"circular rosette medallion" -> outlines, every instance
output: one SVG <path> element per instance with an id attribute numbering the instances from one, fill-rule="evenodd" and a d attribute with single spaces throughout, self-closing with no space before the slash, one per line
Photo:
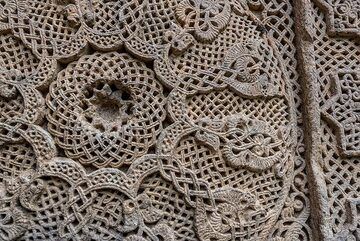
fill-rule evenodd
<path id="1" fill-rule="evenodd" d="M 58 80 L 52 84 L 47 100 L 50 111 L 48 115 L 50 133 L 54 135 L 59 146 L 64 149 L 67 156 L 77 160 L 86 165 L 91 164 L 97 167 L 119 167 L 123 164 L 130 164 L 134 159 L 144 155 L 155 142 L 158 135 L 162 129 L 162 122 L 166 116 L 163 107 L 165 99 L 162 93 L 162 87 L 155 78 L 153 72 L 142 63 L 133 59 L 127 54 L 110 53 L 104 54 L 96 53 L 89 56 L 84 56 L 76 63 L 72 63 L 58 75 Z"/>
<path id="2" fill-rule="evenodd" d="M 27 47 L 31 48 L 34 53 L 39 57 L 43 57 L 47 56 L 66 61 L 76 58 L 87 45 L 89 43 L 97 49 L 106 50 L 113 50 L 122 46 L 123 42 L 133 34 L 136 33 L 141 19 L 143 7 L 141 1 L 134 0 L 130 1 L 121 0 L 117 1 L 60 0 L 9 0 L 2 8 L 3 13 L 0 20 L 7 23 L 1 27 L 10 29 L 14 35 L 22 40 Z"/>

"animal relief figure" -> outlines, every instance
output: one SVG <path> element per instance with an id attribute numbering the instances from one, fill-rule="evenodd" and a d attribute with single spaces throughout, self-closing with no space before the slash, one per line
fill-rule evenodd
<path id="1" fill-rule="evenodd" d="M 197 177 L 198 182 L 207 182 L 207 189 L 212 194 L 206 194 L 213 199 L 213 204 L 209 206 L 209 202 L 205 199 L 197 199 L 195 211 L 195 221 L 197 234 L 205 240 L 217 239 L 222 240 L 229 240 L 244 237 L 262 238 L 267 236 L 266 231 L 272 224 L 281 208 L 272 206 L 272 199 L 281 206 L 284 201 L 292 174 L 291 149 L 290 143 L 292 142 L 291 127 L 278 127 L 277 132 L 263 121 L 252 120 L 245 116 L 237 115 L 219 120 L 201 119 L 194 123 L 187 123 L 181 119 L 165 129 L 161 136 L 158 148 L 159 153 L 172 156 L 179 159 L 180 163 L 191 172 L 190 176 Z M 263 231 L 258 233 L 252 229 L 254 225 Z M 176 182 L 181 181 L 180 176 L 179 179 L 175 178 Z M 185 111 L 184 119 L 187 119 Z"/>
<path id="2" fill-rule="evenodd" d="M 238 8 L 232 8 L 230 19 L 226 27 L 217 32 L 217 36 L 209 41 L 200 41 L 194 30 L 175 28 L 171 35 L 171 40 L 167 39 L 163 54 L 155 60 L 155 72 L 166 86 L 170 87 L 171 91 L 167 98 L 167 109 L 172 122 L 160 135 L 157 147 L 157 154 L 174 156 L 190 172 L 189 177 L 196 177 L 199 183 L 206 183 L 204 190 L 210 191 L 206 195 L 212 202 L 204 198 L 196 199 L 195 214 L 196 231 L 201 240 L 230 240 L 243 239 L 266 240 L 281 210 L 289 191 L 293 175 L 293 128 L 294 114 L 291 91 L 286 75 L 278 57 L 278 50 L 256 17 L 239 4 Z M 241 199 L 245 197 L 258 205 L 246 206 L 244 201 L 243 215 L 236 214 L 242 208 L 231 201 L 231 195 Z M 186 192 L 190 199 L 192 192 Z M 232 191 L 218 192 L 225 189 Z"/>
<path id="3" fill-rule="evenodd" d="M 5 123 L 0 123 L 0 202 L 0 211 L 1 215 L 0 222 L 0 238 L 3 240 L 14 240 L 23 236 L 32 224 L 31 219 L 25 212 L 23 208 L 19 207 L 19 203 L 24 204 L 34 196 L 38 196 L 43 189 L 42 183 L 33 185 L 29 185 L 29 181 L 34 174 L 34 169 L 40 165 L 43 161 L 53 158 L 56 154 L 56 148 L 49 134 L 38 126 L 23 120 L 12 120 Z M 22 189 L 22 185 L 26 185 L 26 189 Z"/>
<path id="4" fill-rule="evenodd" d="M 12 194 L 12 203 L 19 202 L 22 209 L 26 214 L 17 214 L 23 218 L 16 219 L 17 215 L 13 214 L 16 222 L 13 229 L 19 232 L 12 234 L 8 231 L 12 236 L 37 237 L 48 240 L 85 240 L 91 238 L 102 240 L 146 240 L 150 241 L 169 240 L 174 240 L 174 232 L 168 225 L 161 221 L 163 215 L 153 204 L 145 192 L 137 195 L 132 188 L 133 185 L 137 186 L 137 180 L 133 180 L 124 173 L 114 169 L 102 169 L 87 175 L 83 168 L 70 159 L 60 158 L 55 158 L 43 164 L 36 172 L 32 172 L 27 176 L 20 176 L 11 180 L 7 186 L 6 192 Z"/>

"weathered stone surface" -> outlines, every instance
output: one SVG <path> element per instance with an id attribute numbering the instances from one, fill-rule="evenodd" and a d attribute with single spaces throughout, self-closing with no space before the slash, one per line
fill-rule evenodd
<path id="1" fill-rule="evenodd" d="M 304 98 L 304 118 L 306 118 L 305 137 L 307 149 L 307 170 L 309 174 L 308 179 L 310 184 L 311 212 L 315 240 L 360 240 L 359 206 L 360 178 L 360 169 L 358 156 L 359 148 L 358 137 L 359 127 L 357 94 L 360 90 L 358 85 L 360 70 L 359 20 L 359 1 L 328 1 L 301 1 L 297 6 L 296 16 L 299 21 L 297 35 L 299 44 L 300 58 L 299 65 L 303 74 L 302 78 Z"/>
<path id="2" fill-rule="evenodd" d="M 126 241 L 195 240 L 207 241 L 254 240 L 286 241 L 291 240 L 360 240 L 360 163 L 360 48 L 359 44 L 360 18 L 360 2 L 343 0 L 127 0 L 0 0 L 0 240 L 122 240 Z"/>

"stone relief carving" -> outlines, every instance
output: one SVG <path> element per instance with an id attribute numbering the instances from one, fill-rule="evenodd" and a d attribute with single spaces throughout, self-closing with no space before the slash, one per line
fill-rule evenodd
<path id="1" fill-rule="evenodd" d="M 340 150 L 343 155 L 348 156 L 358 156 L 360 153 L 359 143 L 357 143 L 359 132 L 358 128 L 359 122 L 358 118 L 359 106 L 359 101 L 358 97 L 359 93 L 360 70 L 351 71 L 341 70 L 337 73 L 331 76 L 334 83 L 334 97 L 329 100 L 324 106 L 324 116 L 330 123 L 335 125 L 338 133 Z"/>
<path id="2" fill-rule="evenodd" d="M 309 142 L 308 149 L 308 171 L 310 180 L 313 184 L 312 197 L 310 197 L 313 216 L 317 217 L 314 221 L 314 227 L 319 232 L 313 232 L 315 240 L 358 240 L 360 227 L 358 221 L 350 221 L 356 219 L 349 209 L 349 201 L 359 199 L 359 166 L 357 140 L 358 124 L 356 120 L 357 108 L 358 75 L 360 63 L 359 58 L 360 51 L 357 32 L 359 31 L 358 18 L 358 9 L 359 1 L 317 1 L 313 4 L 303 1 L 296 13 L 299 20 L 303 26 L 299 25 L 299 48 L 301 53 L 300 64 L 304 77 L 305 101 L 304 105 L 308 123 L 306 133 Z M 327 2 L 327 10 L 317 2 Z M 336 29 L 338 35 L 331 32 L 332 26 Z M 334 17 L 338 24 L 331 26 Z"/>
<path id="3" fill-rule="evenodd" d="M 356 240 L 360 238 L 359 201 L 359 144 L 357 104 L 359 73 L 359 1 L 331 1 L 223 0 L 35 0 L 0 0 L 0 240 L 122 240 L 126 241 L 195 240 L 209 241 L 252 240 Z"/>
<path id="4" fill-rule="evenodd" d="M 51 84 L 47 98 L 47 104 L 49 109 L 48 120 L 48 130 L 54 136 L 57 143 L 65 152 L 67 156 L 77 160 L 81 163 L 86 165 L 91 164 L 97 167 L 120 167 L 123 163 L 131 164 L 135 159 L 144 155 L 155 142 L 158 135 L 162 129 L 162 122 L 165 117 L 163 88 L 155 78 L 153 71 L 145 66 L 145 64 L 134 59 L 128 55 L 112 52 L 108 53 L 96 53 L 82 57 L 75 63 L 71 64 L 64 70 L 58 74 L 58 79 Z"/>
<path id="5" fill-rule="evenodd" d="M 193 33 L 198 41 L 203 42 L 210 42 L 214 40 L 222 30 L 224 30 L 228 24 L 231 16 L 231 7 L 228 1 L 210 1 L 206 0 L 192 1 L 184 0 L 177 5 L 175 10 L 175 14 L 176 18 L 179 22 L 183 28 L 187 29 Z"/>
<path id="6" fill-rule="evenodd" d="M 1 7 L 1 18 L 4 22 L 1 27 L 2 31 L 9 30 L 17 37 L 39 57 L 49 57 L 69 62 L 75 58 L 90 44 L 95 48 L 101 50 L 105 50 L 118 49 L 126 39 L 133 35 L 139 27 L 142 14 L 142 2 L 136 1 L 99 1 L 77 0 L 42 0 L 30 1 L 24 0 L 18 1 L 14 0 L 4 1 Z"/>
<path id="7" fill-rule="evenodd" d="M 9 34 L 0 35 L 1 43 L 1 51 L 0 61 L 1 65 L 0 72 L 0 84 L 1 88 L 0 92 L 0 105 L 1 115 L 0 119 L 2 122 L 13 118 L 21 118 L 29 121 L 33 123 L 39 123 L 45 114 L 45 101 L 39 90 L 46 89 L 49 84 L 55 77 L 57 70 L 57 66 L 56 62 L 47 58 L 38 59 L 19 41 Z"/>
<path id="8" fill-rule="evenodd" d="M 360 4 L 358 1 L 346 0 L 315 0 L 319 7 L 323 9 L 326 15 L 326 21 L 329 35 L 337 35 L 341 36 L 360 37 Z"/>

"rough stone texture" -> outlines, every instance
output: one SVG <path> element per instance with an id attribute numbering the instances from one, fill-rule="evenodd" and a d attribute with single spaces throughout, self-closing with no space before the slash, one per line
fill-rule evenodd
<path id="1" fill-rule="evenodd" d="M 360 176 L 359 155 L 360 147 L 359 130 L 360 126 L 359 117 L 359 95 L 360 53 L 359 31 L 360 27 L 360 2 L 343 0 L 339 1 L 322 0 L 304 1 L 298 7 L 297 17 L 303 23 L 309 23 L 298 27 L 298 33 L 301 68 L 304 74 L 303 82 L 304 90 L 304 116 L 308 121 L 306 128 L 307 152 L 309 179 L 315 183 L 311 187 L 311 200 L 313 228 L 317 230 L 314 234 L 317 240 L 360 240 Z"/>
<path id="2" fill-rule="evenodd" d="M 360 0 L 64 0 L 0 0 L 0 240 L 75 240 L 161 241 L 190 240 L 213 241 L 248 240 L 293 241 L 298 240 L 355 241 L 360 239 Z"/>

